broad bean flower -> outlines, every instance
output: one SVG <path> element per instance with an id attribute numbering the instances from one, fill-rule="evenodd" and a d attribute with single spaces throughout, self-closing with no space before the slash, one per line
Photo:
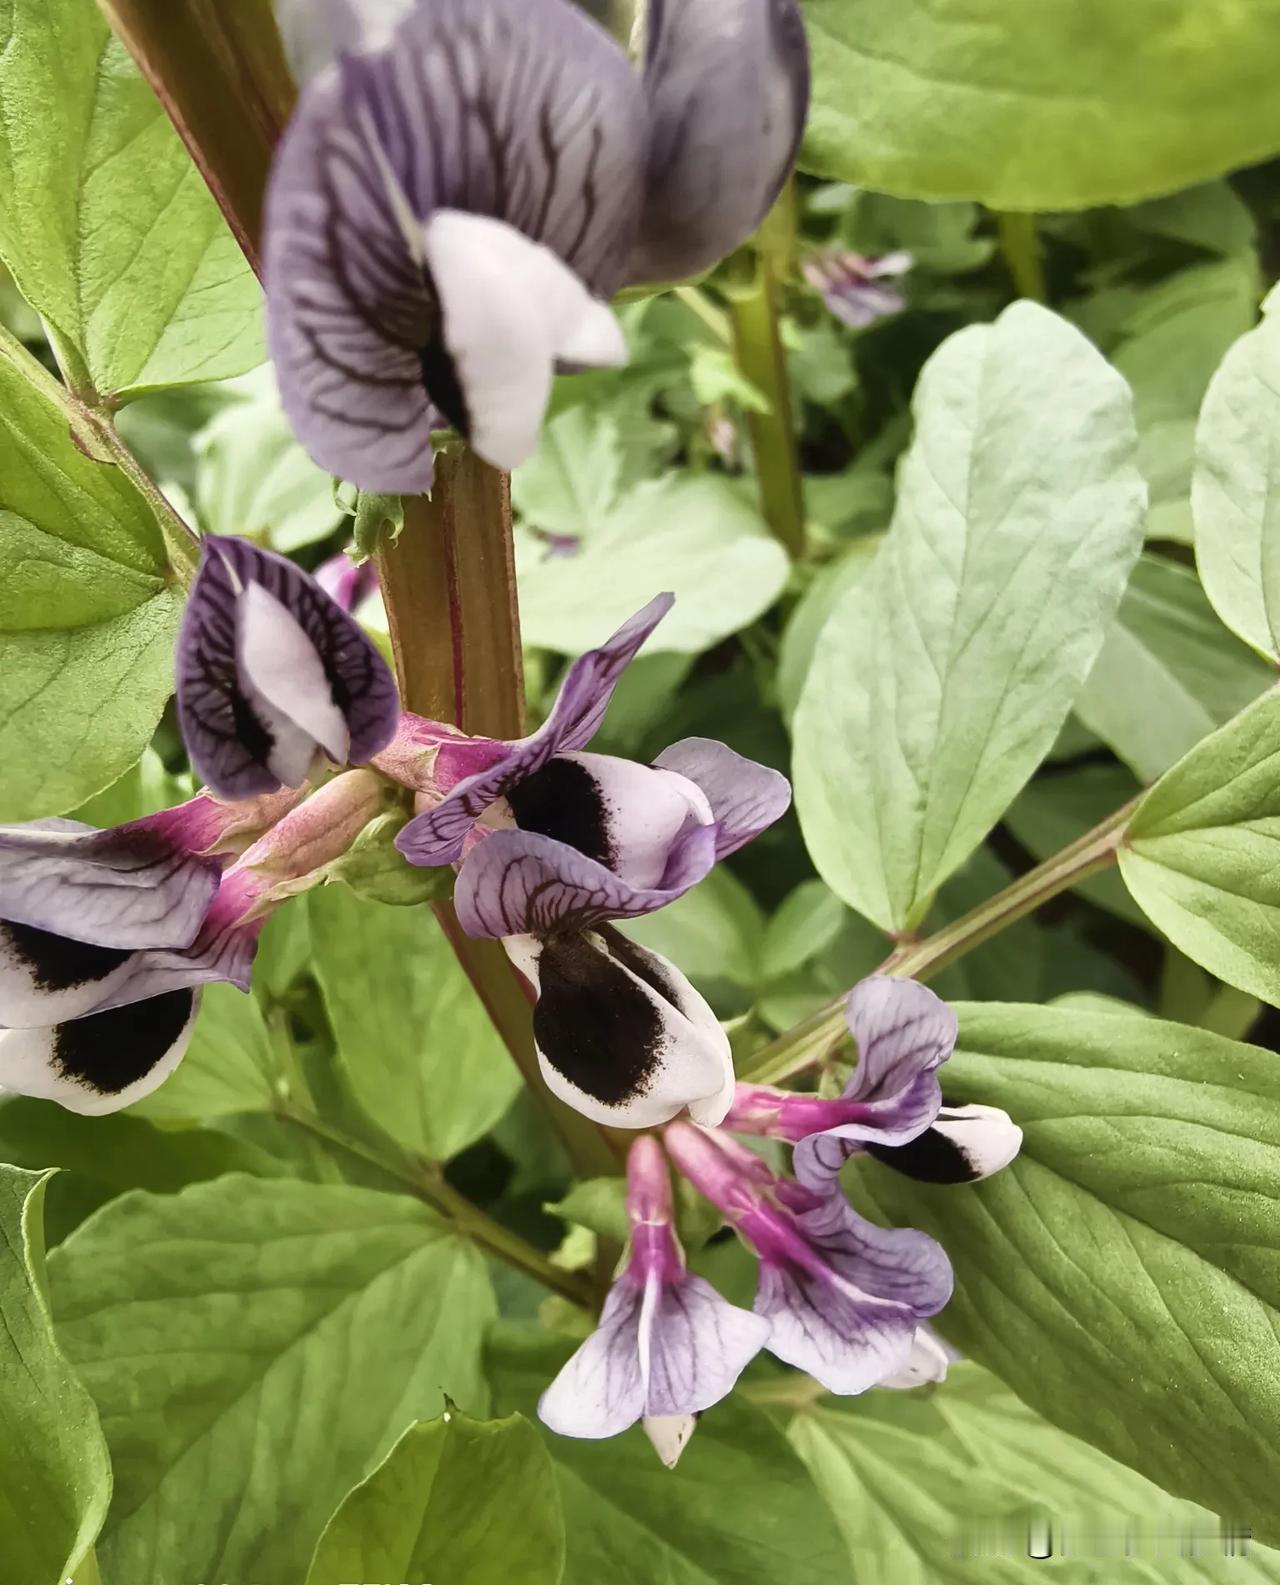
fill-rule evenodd
<path id="1" fill-rule="evenodd" d="M 808 54 L 796 0 L 647 0 L 640 71 L 609 34 L 571 0 L 286 0 L 284 21 L 301 71 L 314 71 L 277 155 L 267 203 L 265 266 L 269 340 L 286 412 L 299 439 L 320 465 L 364 488 L 391 493 L 426 492 L 433 478 L 430 431 L 447 420 L 493 465 L 511 468 L 533 451 L 555 370 L 622 364 L 627 348 L 606 301 L 627 282 L 669 280 L 704 270 L 743 241 L 767 213 L 795 158 L 808 102 Z"/>
<path id="2" fill-rule="evenodd" d="M 305 785 L 321 756 L 338 765 L 365 763 L 393 738 L 399 714 L 398 692 L 384 659 L 350 614 L 311 577 L 287 559 L 231 536 L 206 536 L 201 562 L 184 614 L 178 647 L 177 690 L 180 725 L 193 767 L 213 791 L 235 800 Z"/>
<path id="3" fill-rule="evenodd" d="M 835 249 L 812 254 L 801 266 L 804 277 L 813 288 L 819 292 L 832 315 L 851 328 L 864 329 L 879 320 L 901 312 L 907 305 L 901 289 L 891 283 L 912 269 L 914 260 L 909 252 L 896 252 L 877 258 L 868 258 L 850 251 Z"/>
<path id="4" fill-rule="evenodd" d="M 0 829 L 0 891 L 4 916 L 0 927 L 0 1089 L 54 1100 L 69 1110 L 94 1115 L 119 1110 L 153 1091 L 177 1067 L 189 1043 L 203 985 L 225 980 L 247 990 L 259 930 L 274 887 L 344 849 L 370 817 L 380 791 L 370 773 L 355 773 L 357 785 L 340 778 L 299 808 L 293 792 L 231 805 L 204 794 L 172 810 L 104 832 L 63 820 Z M 257 832 L 264 833 L 224 870 L 233 850 Z"/>
<path id="5" fill-rule="evenodd" d="M 679 898 L 715 865 L 785 813 L 791 794 L 785 778 L 708 739 L 688 739 L 662 752 L 651 766 L 582 751 L 597 729 L 623 670 L 672 604 L 660 595 L 602 646 L 574 662 L 546 723 L 530 737 L 511 743 L 466 738 L 438 724 L 409 720 L 378 764 L 414 780 L 438 800 L 406 826 L 396 845 L 416 865 L 460 864 L 454 904 L 469 934 L 498 938 L 538 993 L 533 1023 L 540 1064 L 548 1086 L 570 1105 L 599 1121 L 621 1127 L 655 1127 L 687 1106 L 698 1122 L 719 1122 L 732 1097 L 733 1073 L 728 1041 L 710 1007 L 675 965 L 613 930 L 612 922 L 652 912 Z"/>
<path id="6" fill-rule="evenodd" d="M 612 1437 L 639 1420 L 682 1417 L 698 1413 L 726 1396 L 747 1364 L 766 1343 L 770 1327 L 763 1318 L 730 1304 L 706 1281 L 688 1271 L 676 1231 L 669 1170 L 660 1144 L 653 1135 L 641 1135 L 631 1145 L 627 1166 L 627 1207 L 631 1233 L 622 1268 L 605 1302 L 598 1325 L 542 1396 L 538 1412 L 544 1423 L 563 1435 L 587 1438 Z"/>

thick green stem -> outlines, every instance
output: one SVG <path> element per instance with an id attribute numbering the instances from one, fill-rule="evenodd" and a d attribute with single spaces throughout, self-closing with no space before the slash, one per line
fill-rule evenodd
<path id="1" fill-rule="evenodd" d="M 767 412 L 750 411 L 746 416 L 755 462 L 761 512 L 773 534 L 795 558 L 802 555 L 806 544 L 803 488 L 796 447 L 788 371 L 779 328 L 779 262 L 772 252 L 761 252 L 756 260 L 754 281 L 749 288 L 734 289 L 729 297 L 735 355 L 739 370 L 768 400 Z"/>
<path id="2" fill-rule="evenodd" d="M 1136 798 L 1076 841 L 955 922 L 922 941 L 901 941 L 878 971 L 924 981 L 1054 897 L 1114 862 L 1136 803 Z M 751 1083 L 777 1083 L 819 1064 L 847 1034 L 843 995 L 753 1055 L 739 1077 Z"/>
<path id="3" fill-rule="evenodd" d="M 996 216 L 1001 251 L 1017 291 L 1023 297 L 1040 302 L 1047 302 L 1047 290 L 1034 214 L 1027 212 L 1002 212 Z"/>
<path id="4" fill-rule="evenodd" d="M 481 1210 L 445 1180 L 438 1166 L 389 1149 L 378 1150 L 337 1128 L 302 1104 L 285 1104 L 277 1115 L 319 1139 L 376 1167 L 398 1181 L 485 1252 L 528 1275 L 575 1304 L 594 1309 L 597 1297 L 588 1278 L 569 1272 L 553 1265 L 546 1254 Z"/>

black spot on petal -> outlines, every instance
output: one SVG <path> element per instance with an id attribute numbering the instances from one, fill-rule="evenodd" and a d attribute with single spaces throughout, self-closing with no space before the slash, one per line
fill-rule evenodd
<path id="1" fill-rule="evenodd" d="M 64 1023 L 56 1031 L 53 1053 L 54 1062 L 64 1076 L 102 1094 L 117 1094 L 144 1077 L 164 1058 L 184 1031 L 190 1017 L 196 992 L 180 990 Z"/>
<path id="2" fill-rule="evenodd" d="M 52 993 L 104 979 L 131 956 L 130 950 L 86 944 L 54 933 L 6 921 L 0 928 L 19 958 L 30 967 L 34 983 L 40 990 Z"/>
<path id="3" fill-rule="evenodd" d="M 505 794 L 521 830 L 539 833 L 559 841 L 607 867 L 612 867 L 612 853 L 606 811 L 595 776 L 578 761 L 555 756 L 539 769 L 521 780 Z"/>
<path id="4" fill-rule="evenodd" d="M 899 1146 L 867 1145 L 868 1152 L 882 1163 L 918 1181 L 940 1184 L 968 1183 L 979 1177 L 968 1155 L 950 1139 L 935 1128 L 930 1128 L 909 1143 Z"/>
<path id="5" fill-rule="evenodd" d="M 658 1009 L 622 968 L 578 933 L 550 938 L 544 945 L 538 965 L 540 992 L 534 1011 L 534 1030 L 538 1046 L 548 1061 L 574 1086 L 606 1105 L 622 1105 L 649 1091 L 664 1044 L 664 1025 Z"/>

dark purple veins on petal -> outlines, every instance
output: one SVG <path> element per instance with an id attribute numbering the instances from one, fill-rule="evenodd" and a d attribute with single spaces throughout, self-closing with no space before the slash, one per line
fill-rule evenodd
<path id="1" fill-rule="evenodd" d="M 192 1017 L 196 992 L 181 990 L 63 1023 L 55 1032 L 53 1061 L 65 1077 L 103 1094 L 118 1094 L 147 1075 L 172 1048 Z"/>
<path id="2" fill-rule="evenodd" d="M 432 404 L 460 421 L 456 377 L 423 351 L 440 340 L 438 306 L 423 260 L 422 228 L 434 210 L 455 209 L 499 219 L 558 254 L 594 294 L 607 298 L 620 283 L 633 242 L 644 179 L 645 115 L 642 90 L 621 47 L 570 0 L 431 0 L 412 9 L 387 48 L 350 56 L 308 86 L 276 160 L 268 202 L 266 269 L 269 338 L 286 409 L 301 440 L 325 468 L 372 488 L 405 494 L 430 488 Z"/>
<path id="3" fill-rule="evenodd" d="M 286 608 L 302 628 L 321 661 L 333 702 L 347 720 L 351 763 L 364 763 L 392 738 L 398 714 L 398 695 L 386 663 L 356 622 L 305 573 L 288 560 L 231 536 L 205 541 L 204 555 L 184 616 L 178 648 L 178 708 L 184 738 L 195 770 L 215 791 L 228 798 L 245 798 L 277 790 L 280 784 L 267 765 L 274 737 L 251 703 L 239 676 L 236 634 L 237 585 L 260 584 Z"/>
<path id="4" fill-rule="evenodd" d="M 648 1092 L 661 1058 L 664 1033 L 660 1012 L 618 963 L 622 963 L 664 997 L 666 993 L 642 955 L 631 953 L 629 941 L 607 926 L 599 932 L 607 939 L 609 956 L 592 945 L 584 936 L 574 933 L 552 937 L 544 944 L 538 964 L 539 996 L 534 1011 L 535 1040 L 547 1061 L 578 1089 L 607 1105 L 622 1105 Z"/>

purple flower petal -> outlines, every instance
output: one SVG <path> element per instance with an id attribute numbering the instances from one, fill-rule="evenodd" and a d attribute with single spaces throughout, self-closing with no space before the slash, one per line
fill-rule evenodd
<path id="1" fill-rule="evenodd" d="M 733 1306 L 702 1278 L 686 1273 L 673 1282 L 636 1283 L 624 1277 L 610 1291 L 598 1327 L 559 1373 L 540 1401 L 539 1416 L 551 1429 L 569 1437 L 599 1438 L 614 1436 L 643 1417 L 694 1414 L 721 1400 L 731 1391 L 743 1369 L 765 1344 L 770 1328 L 761 1317 Z"/>
<path id="2" fill-rule="evenodd" d="M 647 638 L 675 602 L 671 594 L 656 596 L 598 649 L 588 652 L 572 663 L 550 715 L 536 733 L 508 746 L 508 752 L 494 764 L 458 782 L 438 805 L 410 821 L 396 839 L 396 845 L 411 863 L 427 867 L 454 862 L 461 856 L 466 837 L 481 814 L 519 780 L 533 775 L 560 751 L 582 749 L 600 726 L 617 683 Z"/>
<path id="3" fill-rule="evenodd" d="M 892 253 L 879 259 L 868 259 L 852 252 L 835 250 L 812 255 L 802 264 L 802 272 L 809 284 L 822 293 L 826 305 L 832 315 L 851 328 L 863 329 L 880 319 L 902 311 L 906 298 L 898 288 L 880 283 L 909 271 L 915 261 L 907 252 Z"/>
<path id="4" fill-rule="evenodd" d="M 1002 1109 L 984 1105 L 974 1104 L 954 1107 L 943 1105 L 931 1126 L 903 1146 L 868 1145 L 869 1153 L 885 1164 L 918 1181 L 937 1183 L 970 1183 L 985 1178 L 1009 1165 L 1019 1152 L 1023 1138 L 1022 1131 Z"/>
<path id="5" fill-rule="evenodd" d="M 954 1281 L 951 1266 L 942 1248 L 930 1236 L 912 1229 L 885 1230 L 860 1218 L 839 1195 L 831 1195 L 815 1208 L 795 1215 L 796 1230 L 811 1254 L 779 1260 L 763 1254 L 755 1310 L 771 1322 L 769 1351 L 812 1376 L 834 1393 L 857 1394 L 908 1367 L 917 1321 L 938 1312 L 950 1298 Z"/>
<path id="6" fill-rule="evenodd" d="M 64 1020 L 77 1018 L 98 1006 L 106 996 L 126 982 L 137 954 L 129 950 L 78 942 L 57 934 L 19 924 L 0 922 L 0 1026 L 17 1029 L 45 1026 Z"/>
<path id="7" fill-rule="evenodd" d="M 956 1017 L 947 1004 L 918 982 L 878 974 L 861 981 L 849 995 L 845 1012 L 858 1046 L 858 1064 L 841 1100 L 856 1104 L 861 1116 L 800 1141 L 794 1153 L 794 1170 L 801 1183 L 819 1192 L 827 1189 L 849 1155 L 871 1148 L 904 1145 L 925 1130 L 937 1115 L 942 1097 L 935 1070 L 952 1054 L 957 1034 Z"/>
<path id="8" fill-rule="evenodd" d="M 348 614 L 352 614 L 378 590 L 377 570 L 373 561 L 356 564 L 347 553 L 340 553 L 325 561 L 314 573 L 316 584 Z"/>
<path id="9" fill-rule="evenodd" d="M 641 233 L 627 277 L 633 281 L 671 281 L 701 272 L 732 251 L 755 230 L 779 194 L 794 163 L 807 113 L 809 94 L 809 54 L 800 12 L 794 0 L 647 0 L 645 85 L 653 128 L 649 156 L 647 197 Z"/>
<path id="10" fill-rule="evenodd" d="M 220 882 L 220 861 L 185 852 L 151 820 L 102 831 L 64 821 L 55 829 L 37 826 L 0 826 L 0 910 L 6 922 L 108 948 L 185 947 L 193 941 Z"/>
<path id="11" fill-rule="evenodd" d="M 207 537 L 201 564 L 183 620 L 178 649 L 178 710 L 184 738 L 195 770 L 225 798 L 246 798 L 303 782 L 318 749 L 323 748 L 334 758 L 362 765 L 393 738 L 400 714 L 395 683 L 379 652 L 359 627 L 306 573 L 284 558 L 233 537 Z"/>
<path id="12" fill-rule="evenodd" d="M 522 935 L 503 940 L 509 956 L 538 992 L 534 1013 L 534 1032 L 542 1075 L 552 1092 L 587 1117 L 607 1125 L 635 1129 L 659 1126 L 687 1108 L 696 1120 L 712 1126 L 723 1117 L 733 1093 L 733 1070 L 729 1042 L 709 1006 L 673 964 L 606 927 L 589 934 L 558 934 L 545 941 Z"/>
<path id="13" fill-rule="evenodd" d="M 715 863 L 714 828 L 698 825 L 685 831 L 670 847 L 668 864 L 657 887 L 634 887 L 601 864 L 554 839 L 532 832 L 504 829 L 486 837 L 472 849 L 460 868 L 453 901 L 463 928 L 470 936 L 498 938 L 528 934 L 545 936 L 557 931 L 590 929 L 603 922 L 649 914 L 676 900 L 706 875 Z"/>
<path id="14" fill-rule="evenodd" d="M 719 741 L 691 737 L 676 743 L 658 755 L 655 765 L 682 775 L 700 787 L 708 799 L 718 827 L 717 860 L 727 857 L 782 817 L 791 803 L 791 788 L 786 776 L 739 755 Z"/>
<path id="15" fill-rule="evenodd" d="M 430 489 L 433 406 L 464 428 L 477 421 L 475 371 L 460 377 L 462 366 L 480 357 L 491 385 L 487 343 L 499 322 L 529 351 L 529 337 L 543 335 L 539 367 L 552 355 L 589 362 L 592 347 L 564 316 L 564 277 L 542 260 L 535 273 L 559 283 L 540 306 L 522 272 L 503 268 L 513 249 L 509 238 L 480 250 L 470 293 L 452 260 L 442 262 L 428 224 L 444 210 L 507 226 L 531 244 L 544 244 L 591 298 L 609 298 L 622 279 L 635 231 L 647 149 L 644 95 L 621 47 L 570 0 L 431 0 L 412 8 L 385 47 L 348 56 L 309 85 L 278 153 L 268 196 L 266 260 L 269 341 L 287 414 L 302 443 L 322 466 L 364 487 L 396 494 Z M 441 297 L 447 322 L 460 311 L 470 326 L 441 324 Z M 453 278 L 450 288 L 432 280 L 437 266 Z"/>
<path id="16" fill-rule="evenodd" d="M 911 1351 L 906 1364 L 901 1370 L 876 1382 L 879 1388 L 905 1390 L 942 1382 L 946 1379 L 950 1363 L 962 1357 L 926 1322 L 917 1326 L 912 1341 Z"/>
<path id="17" fill-rule="evenodd" d="M 198 991 L 177 990 L 144 1002 L 47 1027 L 0 1030 L 0 1089 L 54 1101 L 68 1110 L 86 1115 L 101 1115 L 122 1109 L 152 1092 L 174 1071 L 189 1045 L 199 1005 Z"/>

